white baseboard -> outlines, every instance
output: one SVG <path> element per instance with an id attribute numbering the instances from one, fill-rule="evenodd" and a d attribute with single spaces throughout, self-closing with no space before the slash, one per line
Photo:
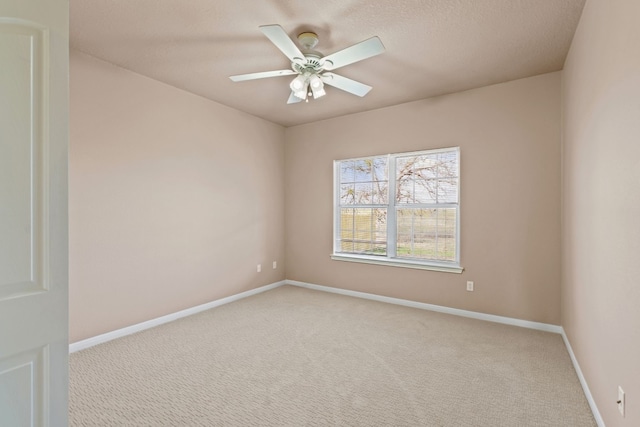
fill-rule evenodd
<path id="1" fill-rule="evenodd" d="M 600 414 L 581 369 L 573 351 L 568 338 L 563 327 L 561 333 L 562 337 L 571 359 L 573 365 L 578 377 L 584 393 L 593 414 L 594 418 L 596 422 L 599 427 L 605 427 L 605 423 Z"/>
<path id="2" fill-rule="evenodd" d="M 273 289 L 285 284 L 285 281 L 280 281 L 254 289 L 203 304 L 163 316 L 130 326 L 76 342 L 69 345 L 69 352 L 71 353 L 86 349 L 93 346 L 132 334 L 138 332 L 194 314 L 263 292 Z"/>
<path id="3" fill-rule="evenodd" d="M 561 326 L 518 319 L 453 308 L 414 301 L 395 298 L 355 291 L 318 285 L 292 280 L 285 280 L 285 284 L 293 285 L 310 289 L 334 293 L 377 301 L 443 313 L 448 314 L 493 322 L 561 334 L 562 330 Z"/>

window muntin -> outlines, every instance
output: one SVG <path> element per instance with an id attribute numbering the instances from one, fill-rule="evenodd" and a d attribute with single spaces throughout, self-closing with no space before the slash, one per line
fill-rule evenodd
<path id="1" fill-rule="evenodd" d="M 459 148 L 453 148 L 335 161 L 336 189 L 334 235 L 334 254 L 341 255 L 375 257 L 413 263 L 459 266 Z M 390 175 L 394 180 L 389 183 Z"/>

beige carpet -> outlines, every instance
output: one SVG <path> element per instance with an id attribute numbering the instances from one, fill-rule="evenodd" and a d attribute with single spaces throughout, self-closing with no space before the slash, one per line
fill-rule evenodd
<path id="1" fill-rule="evenodd" d="M 70 355 L 70 426 L 306 426 L 596 426 L 560 335 L 481 321 L 288 286 L 284 286 L 258 295 Z"/>

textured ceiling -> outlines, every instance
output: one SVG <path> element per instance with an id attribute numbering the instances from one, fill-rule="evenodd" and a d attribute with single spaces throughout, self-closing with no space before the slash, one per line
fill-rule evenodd
<path id="1" fill-rule="evenodd" d="M 302 0 L 71 0 L 71 47 L 119 66 L 284 126 L 291 126 L 554 71 L 561 70 L 585 0 Z M 289 60 L 262 34 L 258 27 L 267 24 L 280 24 L 293 39 L 302 31 L 314 31 L 321 40 L 315 49 L 327 55 L 376 35 L 380 37 L 387 50 L 384 54 L 338 69 L 337 73 L 372 86 L 373 90 L 362 99 L 328 86 L 326 96 L 306 103 L 288 104 L 290 76 L 234 83 L 227 78 L 231 75 L 290 68 Z"/>

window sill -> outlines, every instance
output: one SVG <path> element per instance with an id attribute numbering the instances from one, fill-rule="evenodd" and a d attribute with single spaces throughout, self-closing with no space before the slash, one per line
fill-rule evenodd
<path id="1" fill-rule="evenodd" d="M 460 274 L 464 271 L 463 267 L 455 265 L 442 263 L 427 263 L 419 262 L 403 259 L 392 259 L 363 255 L 331 254 L 330 256 L 332 260 L 362 263 L 389 266 L 395 267 L 427 270 Z"/>

